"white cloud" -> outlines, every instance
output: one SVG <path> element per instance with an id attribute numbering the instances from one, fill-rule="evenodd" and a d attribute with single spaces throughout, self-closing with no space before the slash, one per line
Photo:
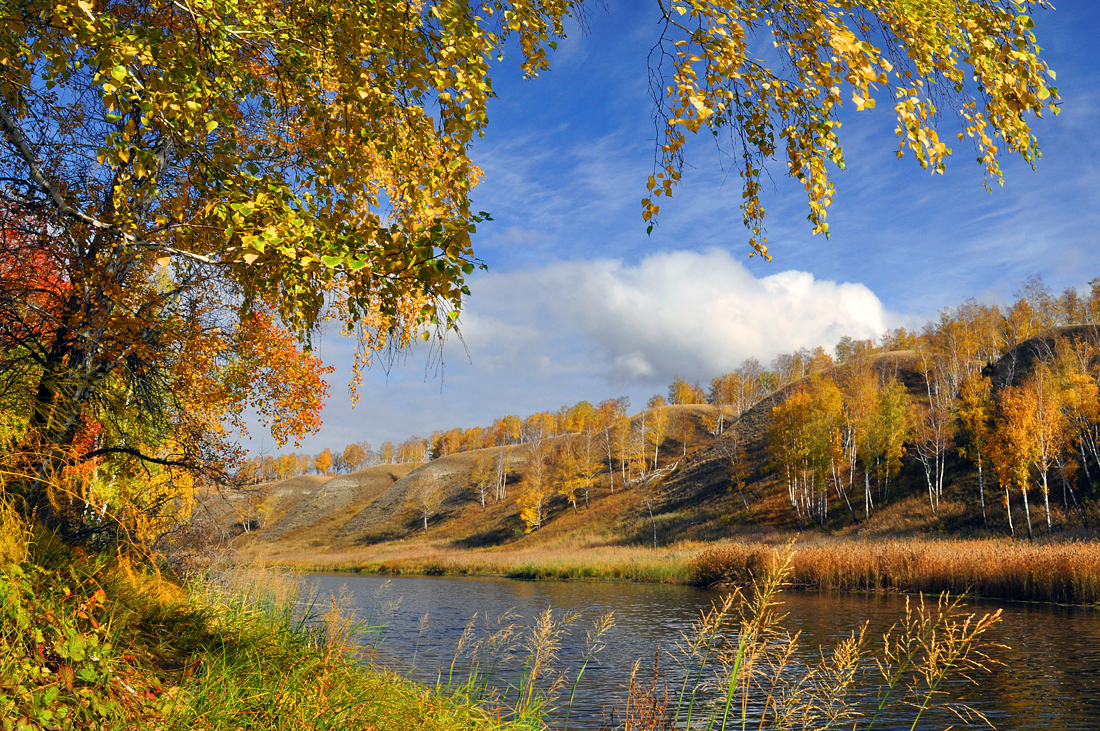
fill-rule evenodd
<path id="1" fill-rule="evenodd" d="M 725 250 L 654 252 L 633 265 L 610 259 L 577 259 L 537 268 L 476 276 L 470 283 L 472 295 L 460 321 L 464 337 L 445 346 L 446 367 L 442 374 L 432 367 L 427 348 L 417 346 L 387 369 L 376 367 L 365 374 L 359 405 L 353 411 L 344 391 L 350 376 L 351 343 L 338 337 L 325 337 L 320 352 L 327 362 L 337 367 L 321 433 L 307 438 L 302 448 L 311 453 L 367 438 L 373 444 L 458 426 L 485 425 L 505 414 L 524 415 L 585 399 L 592 401 L 627 395 L 637 407 L 656 391 L 662 393 L 676 374 L 706 384 L 713 377 L 732 370 L 747 356 L 766 362 L 779 353 L 820 345 L 831 348 L 841 336 L 875 337 L 888 327 L 912 323 L 884 310 L 877 296 L 865 285 L 821 280 L 806 272 L 788 270 L 758 278 Z M 249 446 L 256 452 L 271 440 L 260 439 Z"/>
<path id="2" fill-rule="evenodd" d="M 885 311 L 877 296 L 864 285 L 819 280 L 807 272 L 784 271 L 759 279 L 724 250 L 702 252 L 678 251 L 651 254 L 633 267 L 616 260 L 584 260 L 561 262 L 537 270 L 485 275 L 474 282 L 465 338 L 477 369 L 479 360 L 498 363 L 501 348 L 508 346 L 495 335 L 515 329 L 542 334 L 509 349 L 509 367 L 544 374 L 582 370 L 616 384 L 667 382 L 676 375 L 705 380 L 735 368 L 746 357 L 756 357 L 765 362 L 778 354 L 804 347 L 831 346 L 845 334 L 859 338 L 876 337 L 898 320 Z"/>

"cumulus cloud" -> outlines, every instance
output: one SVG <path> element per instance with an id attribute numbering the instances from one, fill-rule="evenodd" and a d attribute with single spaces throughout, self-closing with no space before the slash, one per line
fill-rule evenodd
<path id="1" fill-rule="evenodd" d="M 888 327 L 909 323 L 886 311 L 874 293 L 864 285 L 821 280 L 806 272 L 784 271 L 759 278 L 723 250 L 703 252 L 677 251 L 652 254 L 633 265 L 610 259 L 581 259 L 505 273 L 489 273 L 471 279 L 472 296 L 461 318 L 463 343 L 451 342 L 444 349 L 446 367 L 441 374 L 433 366 L 426 347 L 415 347 L 389 369 L 375 368 L 366 374 L 358 407 L 353 410 L 342 389 L 350 378 L 351 343 L 336 336 L 325 339 L 319 353 L 338 370 L 332 377 L 334 395 L 326 408 L 322 433 L 307 438 L 303 448 L 312 453 L 365 438 L 377 445 L 384 439 L 400 441 L 413 434 L 426 435 L 436 429 L 487 424 L 506 413 L 524 415 L 585 399 L 592 401 L 627 395 L 636 406 L 666 387 L 676 374 L 705 383 L 751 356 L 766 362 L 779 353 L 822 344 L 830 349 L 841 336 L 875 337 Z M 267 443 L 260 439 L 250 447 L 257 452 Z"/>
<path id="2" fill-rule="evenodd" d="M 486 275 L 473 283 L 474 292 L 466 322 L 466 339 L 475 363 L 482 357 L 507 368 L 535 370 L 545 374 L 563 370 L 585 370 L 614 383 L 667 381 L 677 374 L 703 380 L 733 369 L 747 356 L 765 360 L 801 347 L 832 346 L 844 335 L 860 338 L 877 337 L 896 321 L 871 290 L 861 284 L 819 280 L 807 272 L 783 271 L 759 279 L 725 251 L 675 251 L 652 254 L 633 266 L 614 260 L 563 261 L 538 270 Z M 508 334 L 519 328 L 528 336 L 522 344 L 507 343 Z M 503 347 L 508 348 L 507 364 L 498 360 Z"/>

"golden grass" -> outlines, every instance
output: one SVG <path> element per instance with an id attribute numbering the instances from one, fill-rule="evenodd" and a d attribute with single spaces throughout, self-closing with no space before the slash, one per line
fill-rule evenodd
<path id="1" fill-rule="evenodd" d="M 824 542 L 801 545 L 792 560 L 790 580 L 794 585 L 816 589 L 848 591 L 952 592 L 995 598 L 1075 604 L 1100 604 L 1100 544 L 1088 542 L 1054 543 L 1027 543 L 993 539 L 979 540 L 917 540 Z M 730 543 L 719 544 L 700 553 L 691 563 L 691 581 L 697 584 L 745 581 L 775 563 L 780 548 L 765 544 Z"/>
<path id="2" fill-rule="evenodd" d="M 952 540 L 911 539 L 897 540 L 816 539 L 798 542 L 789 579 L 794 586 L 817 590 L 888 592 L 965 593 L 983 597 L 1086 605 L 1100 603 L 1100 544 L 1092 542 L 1023 542 L 1004 539 Z M 419 575 L 487 575 L 526 579 L 617 580 L 700 585 L 747 582 L 772 568 L 784 544 L 764 541 L 685 542 L 666 547 L 592 545 L 581 540 L 563 540 L 541 546 L 519 549 L 458 549 L 446 543 L 398 542 L 339 552 L 253 553 L 248 559 L 267 565 L 287 565 L 306 570 Z"/>
<path id="3" fill-rule="evenodd" d="M 265 565 L 284 565 L 311 571 L 349 571 L 398 575 L 483 575 L 527 579 L 563 579 L 624 580 L 655 583 L 689 583 L 688 569 L 693 558 L 699 554 L 702 544 L 686 544 L 656 549 L 634 546 L 588 546 L 581 544 L 564 544 L 515 550 L 488 550 L 458 549 L 442 544 L 411 544 L 397 543 L 357 550 L 337 552 L 296 552 L 292 554 L 254 554 L 252 560 Z"/>

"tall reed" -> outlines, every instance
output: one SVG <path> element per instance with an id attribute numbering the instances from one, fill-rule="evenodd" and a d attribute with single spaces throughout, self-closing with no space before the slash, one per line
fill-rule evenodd
<path id="1" fill-rule="evenodd" d="M 791 561 L 789 582 L 807 588 L 846 591 L 892 591 L 981 595 L 985 597 L 1076 604 L 1100 604 L 1100 544 L 1083 542 L 1063 543 L 1028 543 L 999 540 L 914 540 L 900 541 L 843 541 L 803 545 Z M 781 554 L 784 549 L 769 544 L 728 542 L 706 549 L 693 558 L 689 566 L 690 583 L 698 585 L 750 581 Z"/>
<path id="2" fill-rule="evenodd" d="M 863 627 L 812 662 L 803 659 L 797 635 L 784 631 L 777 598 L 792 574 L 797 555 L 791 545 L 773 555 L 746 587 L 736 587 L 698 620 L 680 645 L 677 655 L 682 681 L 675 704 L 657 705 L 651 693 L 649 705 L 629 704 L 621 728 L 628 731 L 668 728 L 719 730 L 750 727 L 762 729 L 815 729 L 832 728 L 873 729 L 888 721 L 889 725 L 916 728 L 932 709 L 949 712 L 957 719 L 985 721 L 980 711 L 952 701 L 944 692 L 944 682 L 951 677 L 969 679 L 974 672 L 986 670 L 991 661 L 983 644 L 985 635 L 1000 618 L 1000 611 L 980 616 L 966 612 L 959 600 L 944 593 L 934 605 L 921 599 L 907 603 L 906 614 L 886 632 L 876 649 Z M 664 708 L 664 716 L 654 717 L 653 708 Z"/>
<path id="3" fill-rule="evenodd" d="M 605 635 L 615 623 L 612 612 L 599 616 L 587 631 L 584 651 L 578 660 L 576 670 L 571 675 L 559 667 L 562 644 L 580 617 L 572 612 L 557 617 L 549 607 L 534 619 L 532 627 L 524 628 L 518 615 L 511 610 L 478 626 L 476 613 L 460 636 L 444 681 L 442 671 L 437 682 L 437 690 L 482 706 L 497 717 L 517 727 L 543 728 L 549 717 L 564 711 L 564 728 L 568 727 L 577 690 L 587 669 L 605 645 Z M 518 670 L 509 672 L 518 663 Z"/>

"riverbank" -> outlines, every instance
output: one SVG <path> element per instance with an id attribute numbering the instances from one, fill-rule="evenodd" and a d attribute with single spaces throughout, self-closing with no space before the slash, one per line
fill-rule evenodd
<path id="1" fill-rule="evenodd" d="M 962 593 L 989 598 L 1081 605 L 1100 605 L 1100 544 L 1093 542 L 1028 542 L 997 539 L 928 539 L 864 540 L 820 537 L 796 540 L 789 581 L 793 587 L 828 591 Z M 315 572 L 350 572 L 395 575 L 495 576 L 532 580 L 618 580 L 705 586 L 749 581 L 775 564 L 790 539 L 776 536 L 761 540 L 680 543 L 669 547 L 605 546 L 563 543 L 530 549 L 457 549 L 444 543 L 410 542 L 382 544 L 352 551 L 300 553 L 286 556 L 275 552 L 249 552 L 245 560 Z"/>
<path id="2" fill-rule="evenodd" d="M 41 535 L 33 542 L 28 556 L 0 556 L 0 720 L 3 729 L 156 729 L 160 731 L 215 731 L 245 728 L 283 728 L 432 729 L 436 731 L 485 731 L 512 727 L 480 708 L 361 662 L 347 639 L 354 625 L 334 601 L 331 607 L 316 603 L 316 622 L 302 622 L 296 581 L 273 581 L 271 573 L 251 582 L 183 588 L 118 556 L 83 555 Z"/>

